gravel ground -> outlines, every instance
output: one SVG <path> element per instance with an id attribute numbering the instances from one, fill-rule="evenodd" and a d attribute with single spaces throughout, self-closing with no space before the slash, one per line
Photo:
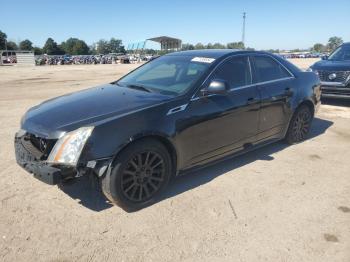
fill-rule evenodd
<path id="1" fill-rule="evenodd" d="M 0 67 L 0 117 L 1 121 L 0 140 L 0 261 L 285 261 L 350 262 L 350 102 L 328 101 L 322 105 L 314 121 L 309 140 L 294 146 L 288 146 L 281 142 L 176 179 L 161 201 L 150 207 L 134 213 L 127 213 L 117 207 L 111 206 L 86 178 L 80 179 L 80 183 L 70 184 L 60 188 L 41 183 L 16 165 L 14 158 L 13 137 L 19 126 L 20 118 L 28 108 L 47 99 L 70 92 L 112 81 L 135 67 L 135 65 L 86 65 L 88 66 Z M 299 59 L 292 61 L 306 69 L 313 60 Z"/>

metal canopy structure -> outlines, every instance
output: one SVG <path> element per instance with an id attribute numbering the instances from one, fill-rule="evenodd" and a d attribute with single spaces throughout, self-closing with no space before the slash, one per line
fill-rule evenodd
<path id="1" fill-rule="evenodd" d="M 181 49 L 181 47 L 182 41 L 179 39 L 166 36 L 159 36 L 161 37 L 156 37 L 148 39 L 146 40 L 148 40 L 160 43 L 161 45 L 161 50 L 177 50 Z"/>

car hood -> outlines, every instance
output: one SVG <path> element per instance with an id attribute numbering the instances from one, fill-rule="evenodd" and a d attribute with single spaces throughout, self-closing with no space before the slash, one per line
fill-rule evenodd
<path id="1" fill-rule="evenodd" d="M 44 102 L 30 109 L 23 117 L 21 123 L 21 128 L 36 135 L 48 138 L 57 138 L 64 132 L 71 131 L 82 126 L 94 125 L 94 123 L 110 118 L 121 116 L 133 112 L 133 111 L 161 103 L 172 98 L 169 96 L 163 95 L 156 93 L 151 93 L 111 84 L 105 85 L 61 96 Z"/>
<path id="2" fill-rule="evenodd" d="M 350 71 L 350 61 L 343 61 L 327 60 L 323 60 L 315 63 L 312 67 L 315 70 L 338 71 Z"/>

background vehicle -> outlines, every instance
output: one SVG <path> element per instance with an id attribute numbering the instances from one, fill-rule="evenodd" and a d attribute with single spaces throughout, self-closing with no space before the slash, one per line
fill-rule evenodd
<path id="1" fill-rule="evenodd" d="M 315 112 L 320 102 L 320 89 L 318 76 L 311 72 L 303 72 L 283 59 L 264 52 L 221 50 L 201 50 L 174 53 L 160 57 L 140 67 L 117 81 L 110 84 L 60 97 L 46 102 L 29 110 L 22 119 L 21 130 L 16 135 L 15 142 L 17 162 L 39 179 L 50 184 L 56 184 L 65 179 L 91 172 L 101 180 L 102 189 L 107 198 L 128 210 L 142 208 L 154 202 L 156 198 L 166 187 L 171 177 L 233 155 L 251 150 L 259 146 L 283 139 L 292 144 L 302 141 L 307 135 Z"/>
<path id="2" fill-rule="evenodd" d="M 322 87 L 322 96 L 325 97 L 346 98 L 350 98 L 350 43 L 345 43 L 339 47 L 328 57 L 324 57 L 323 60 L 316 63 L 310 67 L 310 70 L 318 74 L 320 78 Z"/>

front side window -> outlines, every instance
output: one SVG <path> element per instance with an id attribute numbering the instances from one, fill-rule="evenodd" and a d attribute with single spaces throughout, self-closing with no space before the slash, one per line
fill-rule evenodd
<path id="1" fill-rule="evenodd" d="M 255 74 L 254 81 L 255 83 L 259 82 L 263 82 L 281 79 L 289 77 L 291 77 L 290 73 L 279 63 L 273 59 L 269 57 L 265 56 L 254 56 L 253 62 L 254 61 Z"/>
<path id="2" fill-rule="evenodd" d="M 339 61 L 350 60 L 350 46 L 340 46 L 329 56 L 329 60 L 334 60 Z"/>
<path id="3" fill-rule="evenodd" d="M 225 80 L 229 84 L 230 88 L 235 88 L 245 86 L 251 84 L 251 77 L 249 64 L 247 56 L 239 56 L 230 58 L 217 68 L 213 75 L 212 79 L 216 79 Z"/>
<path id="4" fill-rule="evenodd" d="M 117 83 L 118 85 L 127 86 L 141 86 L 152 92 L 156 92 L 171 95 L 179 95 L 184 93 L 189 90 L 192 86 L 200 77 L 204 75 L 208 68 L 210 67 L 211 63 L 199 62 L 195 61 L 191 56 L 173 56 L 169 55 L 167 56 L 160 57 L 148 63 L 132 72 L 121 79 Z"/>

